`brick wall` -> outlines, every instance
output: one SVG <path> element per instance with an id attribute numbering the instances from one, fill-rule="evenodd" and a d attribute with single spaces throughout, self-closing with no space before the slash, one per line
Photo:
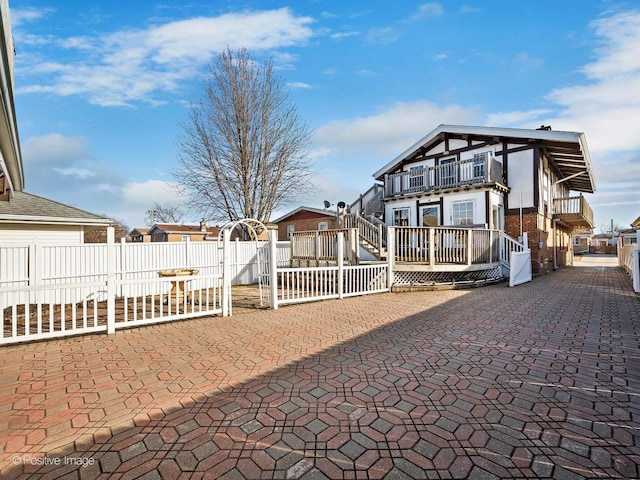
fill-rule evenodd
<path id="1" fill-rule="evenodd" d="M 528 233 L 528 241 L 531 251 L 532 273 L 537 274 L 543 274 L 553 271 L 554 241 L 553 237 L 554 233 L 551 218 L 533 213 L 522 215 L 523 231 Z M 556 262 L 559 267 L 573 264 L 573 251 L 570 232 L 557 225 L 556 230 Z M 520 215 L 505 215 L 505 232 L 512 237 L 517 239 L 520 235 Z M 543 228 L 539 229 L 539 223 Z"/>
<path id="2" fill-rule="evenodd" d="M 295 231 L 313 231 L 318 230 L 318 224 L 322 222 L 328 222 L 328 229 L 333 229 L 338 228 L 335 216 L 312 214 L 314 212 L 306 212 L 304 211 L 285 219 L 278 223 L 278 241 L 287 241 L 287 225 L 294 225 Z"/>

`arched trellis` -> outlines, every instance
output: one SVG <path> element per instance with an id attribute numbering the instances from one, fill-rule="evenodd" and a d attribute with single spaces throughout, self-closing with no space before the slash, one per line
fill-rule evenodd
<path id="1" fill-rule="evenodd" d="M 231 286 L 231 277 L 230 262 L 228 256 L 230 249 L 231 234 L 237 227 L 242 227 L 247 229 L 255 244 L 256 248 L 256 257 L 258 273 L 258 281 L 260 302 L 263 303 L 263 290 L 262 279 L 263 275 L 262 268 L 261 250 L 259 242 L 259 235 L 263 232 L 267 232 L 267 227 L 260 220 L 249 218 L 244 218 L 228 222 L 219 229 L 218 242 L 222 238 L 223 252 L 223 316 L 232 315 Z M 269 235 L 267 240 L 272 241 Z"/>

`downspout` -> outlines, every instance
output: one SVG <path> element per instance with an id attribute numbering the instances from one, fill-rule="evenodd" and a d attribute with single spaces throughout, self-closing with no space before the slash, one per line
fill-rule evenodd
<path id="1" fill-rule="evenodd" d="M 554 272 L 557 268 L 557 223 L 560 219 L 554 219 L 552 220 L 553 226 L 553 233 L 554 237 L 553 239 L 554 243 L 553 250 L 553 266 Z"/>

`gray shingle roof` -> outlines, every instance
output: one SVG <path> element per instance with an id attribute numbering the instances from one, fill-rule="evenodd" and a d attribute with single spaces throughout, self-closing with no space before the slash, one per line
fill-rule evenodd
<path id="1" fill-rule="evenodd" d="M 32 222 L 35 217 L 39 217 L 44 221 L 80 224 L 103 225 L 113 223 L 110 219 L 48 199 L 24 192 L 14 192 L 10 201 L 0 201 L 0 220 L 13 220 L 20 221 L 20 217 L 30 217 Z"/>

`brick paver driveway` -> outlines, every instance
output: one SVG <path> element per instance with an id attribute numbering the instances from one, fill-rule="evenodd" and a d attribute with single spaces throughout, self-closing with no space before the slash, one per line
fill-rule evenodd
<path id="1" fill-rule="evenodd" d="M 120 332 L 111 336 L 92 336 L 0 349 L 0 412 L 3 478 L 145 478 L 311 479 L 436 478 L 636 478 L 640 476 L 640 353 L 639 344 L 640 302 L 621 269 L 585 262 L 583 267 L 567 268 L 515 288 L 500 285 L 463 291 L 384 294 L 238 314 L 230 318 L 210 318 Z"/>

